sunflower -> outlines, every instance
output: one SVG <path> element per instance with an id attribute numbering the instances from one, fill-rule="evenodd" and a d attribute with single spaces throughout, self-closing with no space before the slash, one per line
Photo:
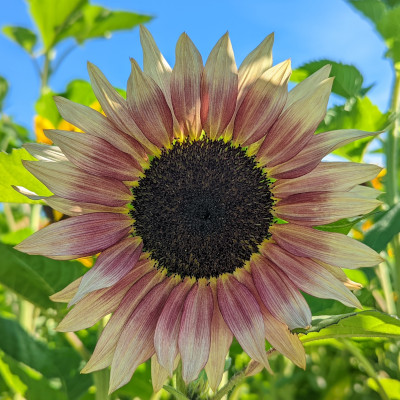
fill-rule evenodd
<path id="1" fill-rule="evenodd" d="M 256 365 L 270 369 L 264 340 L 300 367 L 305 368 L 305 353 L 299 338 L 291 330 L 311 326 L 311 311 L 300 291 L 317 297 L 335 299 L 351 307 L 362 307 L 350 289 L 359 287 L 347 278 L 341 268 L 355 268 L 377 265 L 381 260 L 378 254 L 363 244 L 345 235 L 314 228 L 345 218 L 371 212 L 381 203 L 375 199 L 380 192 L 360 184 L 374 178 L 381 171 L 378 166 L 352 163 L 321 162 L 323 157 L 344 144 L 375 134 L 356 130 L 342 130 L 313 134 L 325 115 L 333 79 L 329 77 L 330 67 L 325 66 L 288 92 L 288 82 L 291 72 L 289 59 L 272 67 L 273 35 L 268 36 L 237 68 L 228 34 L 224 35 L 213 48 L 204 67 L 201 55 L 185 33 L 177 42 L 175 67 L 171 69 L 148 31 L 141 27 L 141 39 L 144 55 L 143 72 L 134 59 L 127 87 L 127 100 L 120 96 L 97 67 L 88 65 L 92 86 L 105 115 L 60 97 L 54 98 L 62 117 L 84 133 L 53 130 L 45 132 L 56 146 L 29 144 L 25 147 L 39 161 L 25 161 L 24 166 L 55 194 L 44 199 L 49 206 L 72 217 L 42 229 L 18 245 L 17 250 L 58 259 L 72 259 L 100 253 L 94 266 L 82 277 L 51 297 L 56 301 L 65 301 L 74 306 L 60 324 L 58 330 L 69 331 L 87 328 L 108 314 L 112 314 L 83 373 L 111 367 L 110 392 L 128 383 L 138 365 L 151 358 L 154 389 L 158 390 L 180 361 L 184 382 L 192 382 L 204 368 L 213 391 L 221 382 L 226 357 L 234 336 Z"/>

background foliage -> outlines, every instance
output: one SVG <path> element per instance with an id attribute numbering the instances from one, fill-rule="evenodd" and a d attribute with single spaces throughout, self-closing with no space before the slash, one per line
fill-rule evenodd
<path id="1" fill-rule="evenodd" d="M 370 131 L 386 131 L 377 140 L 365 139 L 345 146 L 335 151 L 336 156 L 344 160 L 360 162 L 367 156 L 382 153 L 386 169 L 371 184 L 382 192 L 383 206 L 364 219 L 342 220 L 323 228 L 349 234 L 381 252 L 386 261 L 375 268 L 346 271 L 350 279 L 362 283 L 363 288 L 355 292 L 364 307 L 364 311 L 350 309 L 337 302 L 306 297 L 315 316 L 309 332 L 298 332 L 307 350 L 307 370 L 302 371 L 280 355 L 273 356 L 271 362 L 275 375 L 262 372 L 238 384 L 230 394 L 230 399 L 275 399 L 279 400 L 336 399 L 368 400 L 379 399 L 400 399 L 400 322 L 396 317 L 400 312 L 400 206 L 398 202 L 400 181 L 399 148 L 400 58 L 400 0 L 348 0 L 351 5 L 370 20 L 387 45 L 386 57 L 392 61 L 394 78 L 390 109 L 383 114 L 367 95 L 371 87 L 365 85 L 363 76 L 356 66 L 343 64 L 334 60 L 321 59 L 306 63 L 293 72 L 292 82 L 299 82 L 324 65 L 332 64 L 333 91 L 341 101 L 330 109 L 317 131 L 354 128 Z M 50 301 L 49 296 L 83 274 L 94 263 L 92 258 L 75 261 L 56 261 L 38 256 L 28 256 L 13 250 L 13 246 L 44 225 L 64 217 L 37 201 L 30 200 L 15 191 L 11 185 L 21 185 L 41 195 L 48 195 L 50 191 L 23 168 L 21 160 L 31 158 L 21 145 L 33 139 L 28 129 L 15 123 L 2 109 L 10 84 L 0 76 L 0 200 L 3 204 L 0 214 L 0 394 L 0 399 L 23 399 L 98 400 L 108 398 L 104 394 L 108 371 L 101 371 L 92 375 L 80 375 L 79 371 L 93 349 L 102 326 L 98 324 L 92 328 L 75 333 L 56 333 L 54 328 L 67 311 L 65 306 Z M 60 118 L 52 99 L 55 94 L 101 110 L 88 82 L 81 80 L 71 81 L 62 93 L 55 93 L 49 86 L 49 78 L 57 73 L 59 66 L 74 48 L 93 38 L 106 37 L 113 31 L 131 29 L 150 20 L 149 16 L 129 12 L 109 10 L 85 0 L 27 0 L 36 30 L 15 26 L 3 26 L 2 33 L 28 53 L 41 78 L 40 92 L 35 106 L 36 112 L 34 131 L 36 141 L 50 143 L 42 131 L 47 128 L 76 129 Z M 112 399 L 165 399 L 173 397 L 166 389 L 153 395 L 150 379 L 150 364 L 146 363 L 139 367 L 131 382 L 112 395 Z M 226 366 L 226 381 L 249 363 L 249 357 L 234 342 Z M 61 54 L 57 51 L 64 40 L 74 38 L 72 47 L 61 46 Z M 195 386 L 205 385 L 205 376 L 201 375 Z"/>

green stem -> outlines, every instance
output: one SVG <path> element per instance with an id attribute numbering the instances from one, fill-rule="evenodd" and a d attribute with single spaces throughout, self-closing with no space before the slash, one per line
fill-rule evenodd
<path id="1" fill-rule="evenodd" d="M 94 372 L 93 376 L 95 387 L 96 387 L 95 400 L 109 400 L 108 390 L 109 392 L 109 381 L 110 377 L 108 367 L 101 370 Z M 99 338 L 106 324 L 106 320 L 103 318 L 100 322 L 98 331 L 97 333 Z"/>
<path id="2" fill-rule="evenodd" d="M 234 375 L 225 386 L 220 389 L 211 399 L 214 400 L 220 400 L 226 395 L 239 383 L 246 377 L 245 373 L 245 369 L 243 369 L 243 370 Z"/>
<path id="3" fill-rule="evenodd" d="M 175 376 L 175 386 L 177 390 L 185 395 L 187 394 L 187 390 L 186 385 L 182 377 L 182 362 L 180 361 L 178 365 L 177 370 Z"/>
<path id="4" fill-rule="evenodd" d="M 375 371 L 370 363 L 366 357 L 362 353 L 358 347 L 354 345 L 351 341 L 346 339 L 342 339 L 342 342 L 348 351 L 352 353 L 357 359 L 364 368 L 367 375 L 375 381 L 378 387 L 378 392 L 382 400 L 390 400 L 378 377 Z"/>
<path id="5" fill-rule="evenodd" d="M 43 70 L 41 73 L 41 80 L 40 93 L 42 94 L 47 86 L 50 73 L 50 55 L 48 50 L 45 54 L 45 58 L 44 63 Z"/>
<path id="6" fill-rule="evenodd" d="M 389 264 L 382 262 L 379 266 L 379 275 L 381 283 L 385 298 L 386 306 L 386 310 L 383 310 L 390 314 L 396 314 L 396 307 L 393 295 L 393 290 L 391 281 L 390 277 Z"/>

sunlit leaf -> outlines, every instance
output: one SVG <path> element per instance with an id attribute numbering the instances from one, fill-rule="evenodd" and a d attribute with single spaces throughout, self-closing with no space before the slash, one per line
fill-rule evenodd
<path id="1" fill-rule="evenodd" d="M 46 51 L 52 48 L 61 38 L 63 34 L 69 27 L 75 23 L 77 17 L 79 17 L 77 13 L 83 5 L 87 3 L 87 0 L 28 0 L 30 8 L 30 12 L 39 30 Z"/>
<path id="2" fill-rule="evenodd" d="M 393 237 L 395 235 L 400 232 L 400 203 L 397 203 L 388 210 L 384 212 L 382 217 L 374 223 L 374 225 L 366 232 L 364 237 L 363 242 L 373 249 L 378 252 L 384 250 Z"/>
<path id="3" fill-rule="evenodd" d="M 340 63 L 330 60 L 324 59 L 304 64 L 295 70 L 294 70 L 290 80 L 298 82 L 304 79 L 324 66 L 328 64 L 332 66 L 332 69 L 330 75 L 335 77 L 332 88 L 332 92 L 337 94 L 345 98 L 349 98 L 361 95 L 362 93 L 363 76 L 355 66 Z"/>
<path id="4" fill-rule="evenodd" d="M 327 131 L 342 129 L 357 129 L 374 132 L 387 128 L 389 113 L 383 114 L 376 105 L 374 105 L 368 97 L 354 99 L 351 103 L 341 106 L 336 106 L 328 110 L 327 114 L 324 120 L 318 127 L 317 133 Z M 348 144 L 334 151 L 334 153 L 349 160 L 357 162 L 361 161 L 367 146 L 374 138 L 369 137 Z"/>
<path id="5" fill-rule="evenodd" d="M 31 256 L 14 250 L 11 246 L 0 243 L 0 254 L 2 254 L 2 265 L 0 271 L 0 283 L 37 306 L 45 309 L 51 307 L 55 308 L 56 306 L 49 298 L 49 296 L 65 287 L 84 273 L 85 269 L 79 262 L 54 260 L 40 256 Z"/>
<path id="6" fill-rule="evenodd" d="M 23 27 L 13 26 L 5 26 L 2 30 L 5 35 L 17 43 L 29 53 L 32 53 L 33 48 L 37 42 L 37 38 L 36 34 L 29 29 Z"/>
<path id="7" fill-rule="evenodd" d="M 35 107 L 36 112 L 42 117 L 46 118 L 48 120 L 52 123 L 55 128 L 58 124 L 60 122 L 61 118 L 53 98 L 57 94 L 49 89 L 48 91 L 41 95 L 36 102 Z"/>
<path id="8" fill-rule="evenodd" d="M 385 392 L 389 397 L 390 400 L 400 400 L 400 381 L 395 379 L 387 378 L 379 378 L 379 382 L 382 386 Z M 370 378 L 368 380 L 368 386 L 377 392 L 379 392 L 379 389 L 378 385 L 375 380 L 374 380 Z"/>
<path id="9" fill-rule="evenodd" d="M 363 218 L 355 218 L 351 219 L 347 218 L 346 219 L 342 219 L 338 221 L 328 224 L 316 227 L 316 229 L 324 231 L 342 233 L 347 235 L 350 231 L 353 226 Z"/>
<path id="10" fill-rule="evenodd" d="M 334 316 L 324 316 L 314 317 L 312 326 L 304 336 L 303 334 L 300 338 L 303 343 L 306 343 L 318 340 L 332 338 L 350 338 L 369 337 L 400 338 L 400 320 L 397 318 L 378 311 L 361 311 L 363 312 L 338 315 Z"/>
<path id="11" fill-rule="evenodd" d="M 31 200 L 17 192 L 12 187 L 12 185 L 25 187 L 27 189 L 40 195 L 47 196 L 51 195 L 51 192 L 23 166 L 21 160 L 36 160 L 24 149 L 13 149 L 12 154 L 0 153 L 0 202 L 19 203 L 38 203 L 38 201 Z"/>
<path id="12" fill-rule="evenodd" d="M 350 3 L 366 17 L 372 21 L 376 25 L 381 19 L 385 13 L 387 8 L 385 4 L 382 0 L 349 0 L 349 4 Z"/>
<path id="13" fill-rule="evenodd" d="M 378 30 L 382 35 L 389 49 L 387 56 L 393 58 L 395 62 L 400 62 L 400 5 L 386 12 L 379 21 L 377 25 Z"/>
<path id="14" fill-rule="evenodd" d="M 108 37 L 111 33 L 115 31 L 132 29 L 133 27 L 151 20 L 150 16 L 124 11 L 113 11 L 97 5 L 86 4 L 80 11 L 79 16 L 73 24 L 62 33 L 62 38 L 73 36 L 79 43 L 83 43 L 87 39 L 98 37 Z"/>
<path id="15" fill-rule="evenodd" d="M 59 94 L 59 96 L 65 97 L 77 103 L 82 104 L 87 106 L 91 106 L 95 102 L 97 101 L 90 83 L 86 81 L 82 80 L 73 80 L 68 84 L 65 92 Z"/>
<path id="16" fill-rule="evenodd" d="M 0 374 L 8 387 L 15 393 L 22 395 L 24 395 L 28 388 L 24 383 L 24 382 L 19 379 L 18 375 L 14 374 L 10 369 L 10 367 L 5 359 L 5 356 L 3 352 L 0 352 Z"/>

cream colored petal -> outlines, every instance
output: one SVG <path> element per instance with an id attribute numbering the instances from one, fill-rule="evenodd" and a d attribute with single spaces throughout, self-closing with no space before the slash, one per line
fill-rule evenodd
<path id="1" fill-rule="evenodd" d="M 164 385 L 168 378 L 168 371 L 159 364 L 156 353 L 151 358 L 151 379 L 154 393 L 156 393 L 162 389 Z"/>
<path id="2" fill-rule="evenodd" d="M 187 35 L 183 33 L 177 42 L 176 51 L 176 60 L 171 79 L 171 96 L 174 112 L 182 132 L 185 137 L 189 135 L 191 139 L 196 139 L 200 137 L 202 129 L 200 114 L 201 102 L 200 96 L 201 80 L 203 68 L 202 58 L 199 52 Z"/>
<path id="3" fill-rule="evenodd" d="M 287 85 L 291 73 L 290 60 L 287 60 L 269 69 L 254 83 L 245 96 L 239 109 L 236 114 L 233 133 L 234 142 L 243 146 L 247 146 L 256 142 L 263 137 L 279 116 L 285 104 L 287 93 Z"/>
<path id="4" fill-rule="evenodd" d="M 135 60 L 131 59 L 132 70 L 128 81 L 127 100 L 131 113 L 137 125 L 150 141 L 159 147 L 169 147 L 173 137 L 173 123 L 171 111 L 159 86 L 155 83 L 153 79 L 145 75 L 141 70 Z"/>
<path id="5" fill-rule="evenodd" d="M 324 191 L 347 191 L 358 184 L 368 181 L 376 177 L 382 168 L 378 166 L 370 164 L 363 164 L 351 162 L 320 162 L 316 168 L 309 173 L 293 179 L 278 179 L 273 185 L 272 189 L 274 197 L 281 198 L 287 197 L 293 194 L 311 192 Z"/>
<path id="6" fill-rule="evenodd" d="M 220 137 L 229 123 L 235 110 L 238 91 L 238 78 L 237 69 L 231 44 L 228 34 L 225 34 L 217 43 L 211 52 L 207 60 L 203 74 L 201 92 L 201 117 L 203 128 L 206 133 L 212 140 Z"/>
<path id="7" fill-rule="evenodd" d="M 299 83 L 289 92 L 287 100 L 284 109 L 286 109 L 292 105 L 295 102 L 299 100 L 304 97 L 307 97 L 320 83 L 328 78 L 331 70 L 331 65 L 326 65 Z"/>
<path id="8" fill-rule="evenodd" d="M 269 131 L 266 138 L 257 154 L 257 160 L 263 162 L 265 161 L 268 167 L 272 167 L 282 163 L 292 158 L 304 148 L 313 136 L 316 129 L 326 114 L 326 109 L 333 81 L 333 78 L 328 78 L 319 84 L 309 96 L 301 98 L 284 111 L 277 120 Z"/>
<path id="9" fill-rule="evenodd" d="M 50 296 L 50 299 L 55 302 L 59 302 L 68 303 L 75 295 L 79 287 L 82 277 L 80 277 L 71 283 L 63 289 L 60 291 Z"/>
<path id="10" fill-rule="evenodd" d="M 25 143 L 23 146 L 32 156 L 41 161 L 47 161 L 51 162 L 62 161 L 67 161 L 67 157 L 63 153 L 59 147 L 44 144 L 36 143 Z"/>
<path id="11" fill-rule="evenodd" d="M 353 290 L 357 290 L 362 289 L 363 285 L 357 282 L 355 282 L 349 279 L 343 270 L 339 267 L 334 266 L 330 265 L 318 260 L 312 260 L 316 262 L 324 268 L 329 272 L 336 278 L 342 282 L 348 289 Z"/>
<path id="12" fill-rule="evenodd" d="M 285 162 L 270 168 L 268 171 L 269 176 L 278 179 L 292 179 L 306 174 L 313 170 L 327 154 L 340 147 L 359 139 L 371 136 L 376 136 L 383 132 L 368 132 L 357 130 L 337 130 L 321 133 L 313 136 L 304 148 L 295 156 L 291 159 Z M 264 165 L 267 160 L 260 162 Z"/>

